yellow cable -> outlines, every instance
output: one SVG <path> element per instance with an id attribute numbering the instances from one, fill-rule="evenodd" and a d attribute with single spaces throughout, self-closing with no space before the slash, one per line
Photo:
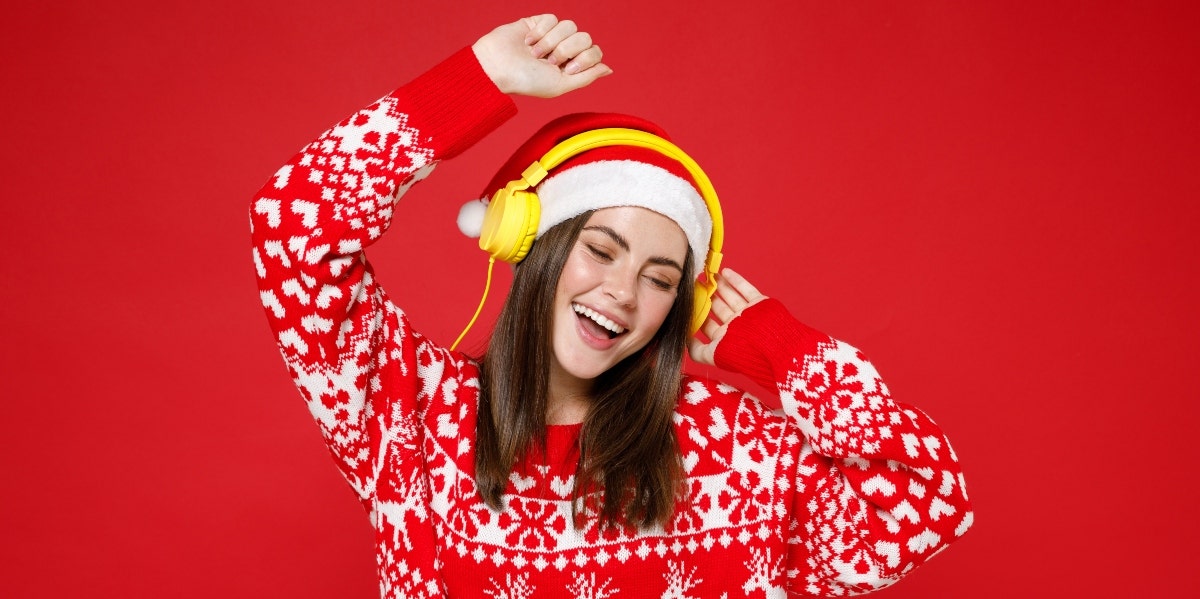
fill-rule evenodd
<path id="1" fill-rule="evenodd" d="M 450 347 L 450 351 L 454 351 L 473 325 L 479 316 L 486 301 L 487 296 L 489 292 L 492 279 L 493 266 L 495 262 L 495 258 L 489 258 L 489 262 L 485 287 L 483 294 L 476 310 L 466 327 Z"/>

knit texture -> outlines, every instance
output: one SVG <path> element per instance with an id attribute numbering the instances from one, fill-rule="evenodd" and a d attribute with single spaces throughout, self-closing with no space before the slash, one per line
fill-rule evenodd
<path id="1" fill-rule="evenodd" d="M 869 591 L 892 583 L 966 531 L 973 519 L 956 459 L 940 429 L 918 409 L 893 401 L 875 369 L 856 349 L 797 323 L 777 301 L 762 302 L 735 319 L 717 351 L 717 361 L 780 391 L 784 412 L 771 411 L 733 386 L 686 376 L 675 418 L 687 493 L 664 529 L 600 529 L 594 516 L 574 527 L 570 503 L 579 426 L 549 426 L 546 451 L 528 455 L 511 476 L 502 512 L 486 507 L 472 479 L 479 370 L 475 362 L 420 335 L 377 282 L 363 251 L 390 226 L 396 199 L 442 160 L 468 147 L 515 113 L 513 103 L 493 87 L 468 48 L 325 132 L 278 171 L 252 202 L 253 253 L 262 301 L 283 357 L 340 470 L 369 513 L 375 532 L 381 597 L 487 597 L 503 599 L 641 597 L 653 598 L 836 596 Z"/>

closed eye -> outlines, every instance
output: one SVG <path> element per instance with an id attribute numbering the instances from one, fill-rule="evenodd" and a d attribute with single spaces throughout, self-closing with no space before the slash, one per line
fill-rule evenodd
<path id="1" fill-rule="evenodd" d="M 674 289 L 675 285 L 670 281 L 653 276 L 647 275 L 646 278 L 652 285 L 661 290 L 668 291 Z"/>
<path id="2" fill-rule="evenodd" d="M 591 244 L 585 244 L 585 246 L 592 255 L 604 261 L 610 261 L 614 258 L 611 254 L 601 247 Z"/>

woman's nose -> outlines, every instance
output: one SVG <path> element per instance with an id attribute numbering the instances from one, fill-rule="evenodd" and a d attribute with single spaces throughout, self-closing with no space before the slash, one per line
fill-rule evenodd
<path id="1" fill-rule="evenodd" d="M 615 300 L 617 304 L 627 309 L 633 308 L 636 304 L 636 289 L 637 275 L 625 272 L 621 269 L 613 269 L 605 279 L 603 291 Z"/>

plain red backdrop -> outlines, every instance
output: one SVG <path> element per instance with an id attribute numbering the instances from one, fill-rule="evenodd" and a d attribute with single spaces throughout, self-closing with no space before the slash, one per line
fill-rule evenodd
<path id="1" fill-rule="evenodd" d="M 550 117 L 573 110 L 620 110 L 655 118 L 709 170 L 726 207 L 728 262 L 806 321 L 866 349 L 897 395 L 934 415 L 956 445 L 978 513 L 971 533 L 881 597 L 1164 597 L 1188 595 L 1196 562 L 1196 387 L 1200 124 L 1198 13 L 1194 3 L 722 2 L 454 2 L 244 0 L 207 2 L 23 3 L 8 8 L 0 41 L 3 92 L 2 325 L 3 468 L 0 525 L 0 597 L 371 597 L 377 595 L 368 520 L 339 477 L 288 378 L 265 324 L 252 275 L 246 214 L 249 198 L 277 167 L 319 131 L 502 22 L 546 10 L 576 19 L 595 35 L 617 73 L 583 92 L 554 101 L 520 99 L 521 115 L 409 194 L 398 213 L 404 221 L 371 253 L 384 282 L 426 333 L 448 343 L 464 324 L 478 298 L 486 261 L 454 226 L 454 216 L 523 137 Z M 480 347 L 486 325 L 467 341 Z"/>

